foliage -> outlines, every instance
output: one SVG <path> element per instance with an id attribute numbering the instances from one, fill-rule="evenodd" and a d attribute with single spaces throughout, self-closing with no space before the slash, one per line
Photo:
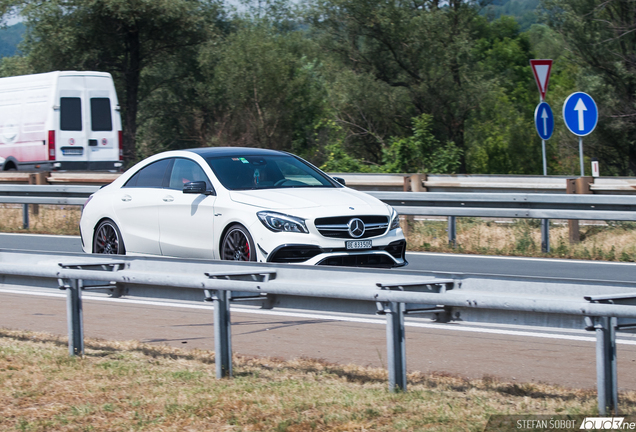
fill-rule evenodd
<path id="1" fill-rule="evenodd" d="M 471 67 L 473 61 L 471 43 L 482 21 L 473 5 L 459 0 L 452 0 L 445 8 L 436 2 L 337 0 L 316 0 L 311 22 L 319 32 L 322 43 L 335 60 L 357 75 L 368 76 L 385 85 L 385 93 L 402 92 L 410 99 L 407 109 L 388 118 L 389 122 L 401 127 L 403 136 L 408 134 L 408 126 L 405 122 L 404 111 L 409 112 L 408 118 L 422 114 L 433 116 L 434 134 L 442 142 L 453 141 L 461 150 L 465 148 L 464 132 L 466 119 L 478 105 L 483 81 L 478 69 Z M 363 143 L 372 149 L 373 162 L 379 162 L 387 136 L 385 128 L 369 128 L 370 119 L 382 119 L 382 111 L 374 111 L 358 105 L 346 111 L 347 125 L 352 131 L 367 131 Z M 465 170 L 463 155 L 460 163 Z"/>
<path id="2" fill-rule="evenodd" d="M 612 0 L 608 2 L 597 0 L 544 0 L 544 17 L 550 26 L 561 35 L 573 61 L 579 66 L 580 70 L 576 77 L 578 89 L 589 93 L 595 100 L 599 108 L 599 123 L 596 132 L 586 139 L 586 148 L 601 160 L 601 169 L 607 174 L 636 175 L 636 40 L 634 16 L 636 15 L 636 4 L 626 0 Z"/>
<path id="3" fill-rule="evenodd" d="M 442 147 L 431 131 L 431 125 L 432 119 L 430 115 L 423 114 L 413 119 L 413 135 L 409 137 L 392 139 L 388 148 L 384 150 L 382 171 L 386 172 L 409 173 L 425 172 L 430 173 L 454 173 L 460 165 L 461 150 L 451 141 Z"/>
<path id="4" fill-rule="evenodd" d="M 539 24 L 523 13 L 534 9 L 534 2 L 496 1 L 487 7 L 473 0 L 392 0 L 314 0 L 304 3 L 287 0 L 242 0 L 233 8 L 218 0 L 0 0 L 0 11 L 5 19 L 19 7 L 27 30 L 19 54 L 0 60 L 0 76 L 4 76 L 69 69 L 107 71 L 115 78 L 123 114 L 125 157 L 128 162 L 168 149 L 222 145 L 276 148 L 296 153 L 331 171 L 388 172 L 449 172 L 503 174 L 542 174 L 541 141 L 534 130 L 533 117 L 538 94 L 528 61 L 532 58 L 554 58 L 547 100 L 555 113 L 555 132 L 547 144 L 548 174 L 578 174 L 578 140 L 564 127 L 559 107 L 572 91 L 585 90 L 596 99 L 601 117 L 597 131 L 585 138 L 585 155 L 599 158 L 602 174 L 634 175 L 636 171 L 636 37 L 630 17 L 636 16 L 636 6 L 626 0 L 542 0 Z"/>
<path id="5" fill-rule="evenodd" d="M 217 15 L 217 4 L 212 2 L 181 0 L 138 0 L 132 1 L 110 0 L 87 0 L 70 2 L 63 0 L 2 0 L 0 6 L 4 12 L 19 8 L 27 26 L 26 38 L 22 47 L 34 72 L 67 69 L 110 71 L 115 77 L 121 98 L 124 123 L 124 156 L 126 161 L 134 161 L 138 106 L 140 100 L 153 90 L 144 86 L 143 73 L 146 69 L 207 40 L 209 24 Z"/>

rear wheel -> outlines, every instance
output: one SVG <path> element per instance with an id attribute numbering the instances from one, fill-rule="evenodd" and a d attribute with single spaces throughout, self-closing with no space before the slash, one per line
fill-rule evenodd
<path id="1" fill-rule="evenodd" d="M 254 247 L 254 243 L 247 229 L 241 225 L 235 224 L 228 229 L 221 243 L 221 247 L 220 256 L 222 260 L 245 261 L 256 261 L 256 251 Z"/>
<path id="2" fill-rule="evenodd" d="M 125 249 L 121 235 L 121 233 L 116 224 L 110 220 L 105 220 L 100 223 L 95 231 L 95 234 L 93 238 L 93 253 L 102 254 L 114 254 L 125 255 Z"/>

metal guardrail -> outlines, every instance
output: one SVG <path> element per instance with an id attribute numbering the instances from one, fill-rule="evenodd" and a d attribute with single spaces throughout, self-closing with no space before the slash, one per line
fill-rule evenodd
<path id="1" fill-rule="evenodd" d="M 542 218 L 542 251 L 549 252 L 549 219 L 588 220 L 613 220 L 636 221 L 636 200 L 628 195 L 580 195 L 488 193 L 414 192 L 396 192 L 366 191 L 371 195 L 391 205 L 402 215 L 415 215 L 444 216 L 448 217 L 449 244 L 456 245 L 456 217 Z M 0 203 L 14 203 L 23 205 L 23 229 L 29 229 L 29 204 L 83 205 L 90 194 L 98 190 L 98 186 L 52 185 L 0 185 Z"/>
<path id="2" fill-rule="evenodd" d="M 159 258 L 109 257 L 101 255 L 63 254 L 5 251 L 0 250 L 0 284 L 13 286 L 31 286 L 66 289 L 67 295 L 69 354 L 83 354 L 82 290 L 107 290 L 114 298 L 124 295 L 214 301 L 214 324 L 217 377 L 232 376 L 230 302 L 234 300 L 249 300 L 260 302 L 263 308 L 284 307 L 300 307 L 306 309 L 375 313 L 386 316 L 389 386 L 391 390 L 406 390 L 405 316 L 411 312 L 428 314 L 438 321 L 501 320 L 506 315 L 517 324 L 542 321 L 547 325 L 553 323 L 548 317 L 596 332 L 597 377 L 599 412 L 617 411 L 618 395 L 616 354 L 616 330 L 635 325 L 624 319 L 636 319 L 636 283 L 619 285 L 611 282 L 560 279 L 433 273 L 364 269 L 354 269 L 214 261 L 192 261 Z"/>
<path id="3" fill-rule="evenodd" d="M 457 174 L 405 174 L 347 173 L 329 173 L 333 175 L 345 179 L 348 186 L 361 190 L 388 191 L 403 191 L 413 182 L 419 182 L 413 190 L 417 191 L 444 192 L 534 193 L 551 193 L 562 194 L 566 193 L 566 181 L 574 176 L 503 175 Z M 110 183 L 120 176 L 120 173 L 95 172 L 39 172 L 40 179 L 34 178 L 36 173 L 18 171 L 0 172 L 0 183 L 34 184 L 101 185 Z M 595 177 L 589 187 L 592 194 L 636 194 L 636 178 L 630 177 Z"/>
<path id="4" fill-rule="evenodd" d="M 556 195 L 550 194 L 462 193 L 396 192 L 377 192 L 371 191 L 367 193 L 391 205 L 402 215 L 428 215 L 466 217 L 483 217 L 557 219 L 613 220 L 636 221 L 636 199 L 630 196 L 616 195 Z"/>
<path id="5" fill-rule="evenodd" d="M 390 192 L 368 191 L 369 194 L 393 206 L 403 215 L 429 215 L 465 217 L 545 218 L 599 220 L 615 220 L 636 221 L 636 201 L 632 196 L 614 195 L 571 195 L 494 193 L 488 194 L 424 192 Z M 100 188 L 95 186 L 13 185 L 0 185 L 0 203 L 32 204 L 83 205 L 90 194 L 95 192 Z"/>

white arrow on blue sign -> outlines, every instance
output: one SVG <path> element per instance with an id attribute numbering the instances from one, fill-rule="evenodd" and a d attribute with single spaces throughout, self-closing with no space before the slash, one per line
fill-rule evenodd
<path id="1" fill-rule="evenodd" d="M 546 102 L 542 102 L 536 106 L 534 115 L 535 121 L 535 126 L 540 138 L 544 140 L 548 140 L 552 135 L 554 128 L 554 118 L 553 113 L 550 106 Z"/>
<path id="2" fill-rule="evenodd" d="M 585 136 L 591 133 L 596 127 L 598 120 L 598 109 L 593 99 L 588 94 L 581 92 L 577 92 L 570 95 L 566 100 L 563 107 L 563 118 L 568 129 L 574 134 L 578 136 Z"/>

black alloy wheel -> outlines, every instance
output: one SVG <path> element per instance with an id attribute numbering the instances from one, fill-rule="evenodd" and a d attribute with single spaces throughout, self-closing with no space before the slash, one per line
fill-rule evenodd
<path id="1" fill-rule="evenodd" d="M 237 224 L 230 227 L 223 238 L 221 245 L 221 260 L 246 261 L 256 261 L 256 252 L 253 241 L 250 234 L 243 226 Z"/>
<path id="2" fill-rule="evenodd" d="M 100 254 L 116 254 L 123 255 L 126 253 L 120 231 L 115 223 L 109 220 L 105 220 L 100 223 L 95 231 L 95 234 L 93 240 L 93 253 Z"/>

